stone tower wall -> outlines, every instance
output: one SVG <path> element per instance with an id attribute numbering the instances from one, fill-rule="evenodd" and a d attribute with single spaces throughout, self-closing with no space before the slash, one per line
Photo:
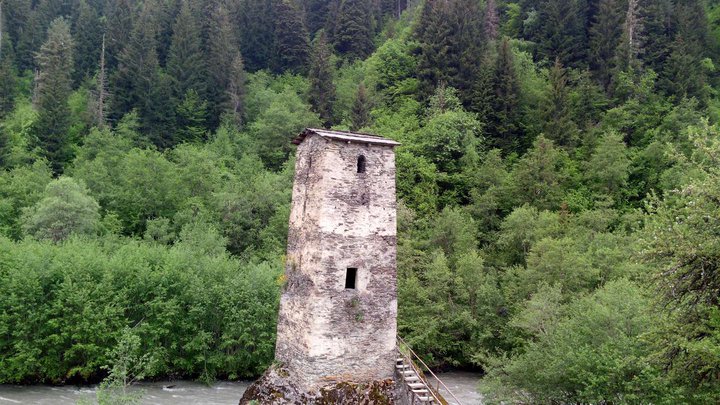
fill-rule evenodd
<path id="1" fill-rule="evenodd" d="M 286 263 L 286 280 L 281 299 L 276 358 L 300 387 L 314 389 L 335 381 L 368 382 L 392 378 L 394 371 L 397 305 L 396 296 L 396 215 L 394 150 L 390 147 L 370 144 L 348 143 L 310 135 L 298 146 Z M 345 289 L 346 268 L 358 268 L 356 289 Z M 366 173 L 357 173 L 357 159 L 360 154 L 366 157 Z"/>

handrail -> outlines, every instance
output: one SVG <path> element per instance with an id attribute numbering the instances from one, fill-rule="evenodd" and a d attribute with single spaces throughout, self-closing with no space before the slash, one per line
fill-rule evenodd
<path id="1" fill-rule="evenodd" d="M 460 401 L 452 392 L 431 370 L 427 365 L 412 349 L 399 335 L 397 337 L 398 341 L 404 345 L 410 352 L 425 368 L 450 395 L 454 399 L 458 405 L 463 405 Z"/>
<path id="2" fill-rule="evenodd" d="M 422 378 L 424 374 L 420 372 L 415 365 L 411 357 L 410 357 L 405 354 L 400 350 L 398 351 L 402 357 L 407 361 L 409 365 L 414 371 L 418 377 L 418 378 Z M 442 401 L 436 394 L 431 386 L 426 382 L 426 386 L 428 389 L 428 391 L 437 402 L 439 405 L 443 405 L 447 401 Z M 410 348 L 405 344 L 408 349 Z"/>

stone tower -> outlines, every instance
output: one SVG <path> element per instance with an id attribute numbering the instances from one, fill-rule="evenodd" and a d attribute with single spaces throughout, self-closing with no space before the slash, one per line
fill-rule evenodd
<path id="1" fill-rule="evenodd" d="M 292 142 L 298 145 L 292 198 L 284 285 L 281 297 L 276 346 L 276 370 L 271 370 L 248 390 L 243 400 L 257 399 L 264 404 L 268 397 L 262 395 L 276 390 L 289 400 L 272 403 L 305 403 L 299 397 L 312 398 L 340 383 L 368 384 L 373 382 L 392 381 L 395 367 L 397 301 L 396 286 L 396 201 L 394 148 L 399 143 L 379 136 L 317 129 L 306 129 Z"/>

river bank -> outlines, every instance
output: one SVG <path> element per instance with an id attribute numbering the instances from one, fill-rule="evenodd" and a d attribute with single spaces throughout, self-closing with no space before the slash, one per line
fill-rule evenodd
<path id="1" fill-rule="evenodd" d="M 148 405 L 235 405 L 251 382 L 241 381 L 236 382 L 224 381 L 218 382 L 210 386 L 197 382 L 180 380 L 140 383 L 132 388 L 144 391 L 142 403 Z M 95 397 L 96 386 L 54 386 L 34 385 L 30 386 L 0 385 L 0 404 L 47 405 L 73 405 L 84 399 L 91 399 Z M 449 372 L 438 375 L 455 394 L 463 405 L 481 405 L 481 397 L 477 390 L 480 375 L 475 373 L 461 372 Z M 451 398 L 447 398 L 451 405 L 457 405 Z"/>

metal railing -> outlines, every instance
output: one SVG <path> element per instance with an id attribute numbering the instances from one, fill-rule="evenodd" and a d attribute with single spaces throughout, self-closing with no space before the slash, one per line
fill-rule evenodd
<path id="1" fill-rule="evenodd" d="M 403 357 L 406 357 L 410 366 L 413 367 L 419 378 L 423 378 L 432 396 L 437 400 L 439 404 L 446 404 L 446 402 L 439 399 L 435 393 L 439 394 L 441 385 L 447 393 L 451 396 L 457 405 L 463 405 L 460 401 L 452 392 L 432 371 L 427 365 L 412 349 L 400 336 L 397 336 L 398 346 L 399 351 Z M 434 390 L 425 376 L 426 373 L 430 374 L 436 381 Z M 416 367 L 416 362 L 422 365 L 425 370 L 421 372 Z M 409 352 L 410 356 L 408 356 L 399 348 L 402 346 Z"/>

